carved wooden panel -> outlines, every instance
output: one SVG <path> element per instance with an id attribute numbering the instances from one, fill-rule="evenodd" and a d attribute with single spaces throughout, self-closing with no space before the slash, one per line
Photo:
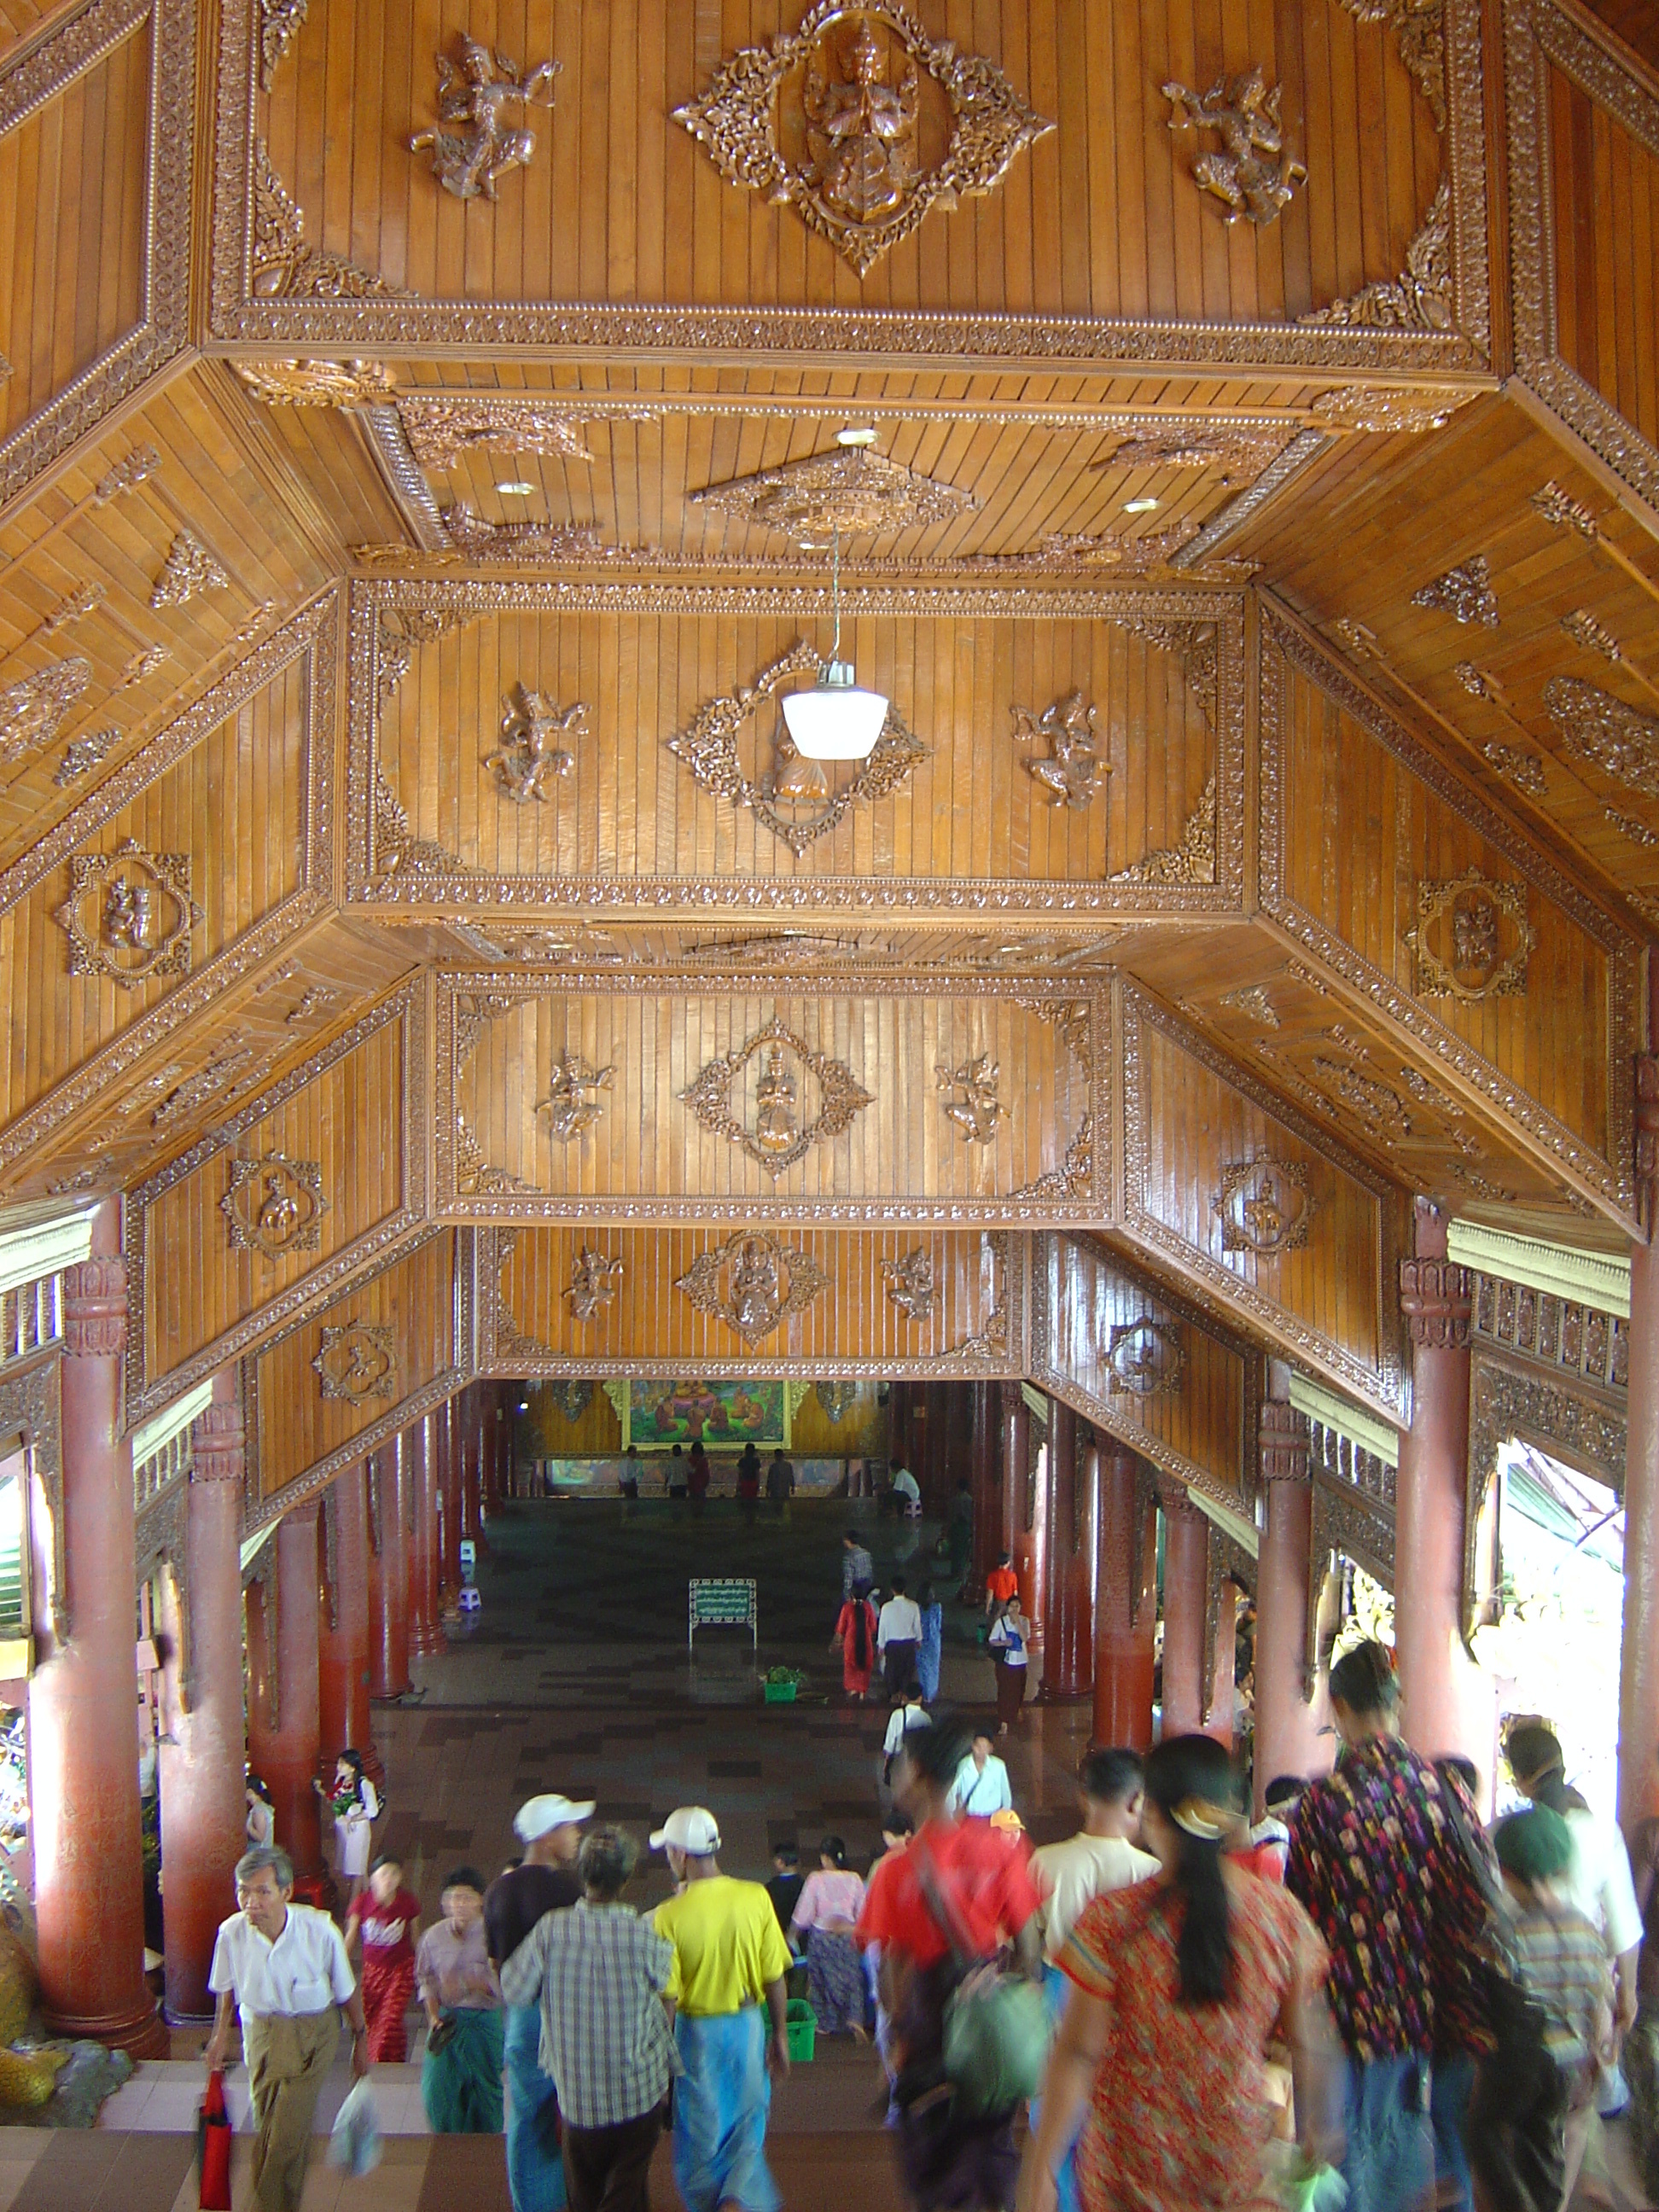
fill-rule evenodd
<path id="1" fill-rule="evenodd" d="M 1178 1018 L 1127 985 L 1121 994 L 1124 1152 L 1121 1187 L 1122 1226 L 1127 1236 L 1238 1316 L 1394 1419 L 1399 1417 L 1403 1388 L 1395 1269 L 1407 1205 L 1405 1194 L 1282 1103 L 1249 1072 L 1227 1060 Z"/>
<path id="2" fill-rule="evenodd" d="M 811 831 L 824 800 L 769 812 L 809 829 L 799 856 L 756 807 L 705 787 L 670 741 L 687 748 L 698 709 L 745 686 L 805 638 L 822 650 L 823 604 L 817 588 L 758 593 L 660 586 L 651 597 L 683 611 L 650 617 L 622 611 L 635 598 L 602 586 L 384 584 L 358 589 L 354 605 L 349 854 L 351 895 L 365 900 L 481 907 L 538 900 L 593 908 L 880 906 L 943 903 L 940 880 L 972 881 L 988 903 L 1029 903 L 1036 884 L 1066 882 L 1068 907 L 1194 908 L 1236 902 L 1242 888 L 1242 677 L 1238 601 L 1230 594 L 1103 591 L 1054 603 L 1030 595 L 937 595 L 927 617 L 900 617 L 887 594 L 852 594 L 844 643 L 867 683 L 881 687 L 927 753 L 888 796 L 853 804 L 823 836 Z M 484 762 L 494 743 L 459 735 L 494 731 L 515 684 L 585 706 L 593 737 L 544 805 L 513 805 Z M 1014 705 L 1075 690 L 1093 701 L 1110 775 L 1105 795 L 1084 811 L 1051 802 L 1024 766 L 1033 748 L 1017 742 Z M 737 735 L 738 772 L 752 787 L 774 772 L 778 710 L 769 703 Z M 375 715 L 392 624 L 416 617 L 449 632 L 420 648 Z M 592 611 L 560 613 L 584 597 Z"/>
<path id="3" fill-rule="evenodd" d="M 191 0 L 83 0 L 9 57 L 0 46 L 0 356 L 12 373 L 0 375 L 0 506 L 185 345 L 190 240 L 190 181 L 195 107 L 196 11 Z"/>
<path id="4" fill-rule="evenodd" d="M 551 109 L 531 108 L 535 153 L 501 180 L 495 204 L 446 193 L 405 140 L 432 121 L 435 55 L 453 46 L 434 7 L 392 24 L 375 0 L 319 0 L 258 93 L 254 0 L 235 0 L 222 36 L 213 328 L 222 337 L 393 336 L 407 344 L 491 333 L 507 343 L 847 347 L 852 311 L 864 345 L 915 353 L 977 343 L 1028 354 L 1085 353 L 1102 344 L 1093 318 L 1133 325 L 1139 357 L 1237 358 L 1224 326 L 1251 324 L 1250 358 L 1443 362 L 1472 356 L 1442 329 L 1296 328 L 1297 319 L 1401 275 L 1440 181 L 1444 149 L 1435 118 L 1447 95 L 1437 51 L 1423 57 L 1420 91 L 1388 25 L 1332 5 L 1262 19 L 1234 4 L 1197 40 L 1187 13 L 1159 6 L 1080 24 L 1056 0 L 951 27 L 960 51 L 1000 68 L 1021 104 L 1055 127 L 1017 156 L 992 191 L 934 210 L 860 277 L 836 246 L 767 194 L 732 186 L 672 112 L 705 94 L 720 62 L 797 25 L 799 11 L 726 9 L 716 21 L 660 0 L 598 1 L 515 21 L 518 62 L 560 61 Z M 1171 132 L 1158 86 L 1174 77 L 1205 87 L 1224 70 L 1255 64 L 1282 93 L 1286 134 L 1309 174 L 1304 193 L 1278 223 L 1241 238 L 1196 186 L 1192 135 Z M 1480 202 L 1478 12 L 1449 0 L 1453 162 L 1478 257 Z M 929 106 L 917 158 L 931 170 L 945 125 Z M 780 109 L 793 150 L 802 126 L 793 74 Z M 1481 286 L 1466 271 L 1464 322 L 1481 327 Z"/>
<path id="5" fill-rule="evenodd" d="M 1631 1206 L 1631 1097 L 1624 1072 L 1632 1044 L 1638 945 L 1500 817 L 1457 784 L 1408 730 L 1304 633 L 1270 616 L 1264 627 L 1262 670 L 1261 904 L 1322 963 L 1436 1050 L 1447 1070 L 1480 1091 L 1530 1145 L 1586 1194 L 1626 1212 Z M 1512 890 L 1538 940 L 1525 958 L 1524 989 L 1468 995 L 1440 988 L 1418 954 L 1427 890 L 1468 878 L 1473 871 L 1488 902 Z M 1512 930 L 1503 937 L 1504 958 L 1516 942 Z"/>
<path id="6" fill-rule="evenodd" d="M 807 1376 L 1015 1374 L 1024 1371 L 1026 1239 L 1017 1232 L 985 1235 L 919 1227 L 860 1234 L 780 1224 L 770 1232 L 785 1259 L 799 1253 L 823 1282 L 797 1310 L 763 1333 L 747 1336 L 720 1315 L 700 1310 L 679 1285 L 702 1259 L 726 1245 L 732 1232 L 720 1228 L 483 1230 L 477 1233 L 479 1371 L 514 1377 L 723 1372 Z M 623 1261 L 620 1295 L 591 1322 L 577 1322 L 566 1295 L 584 1248 Z M 915 1321 L 890 1297 L 884 1262 L 899 1262 L 920 1249 L 930 1256 L 937 1290 L 931 1314 Z"/>
<path id="7" fill-rule="evenodd" d="M 948 996 L 927 981 L 886 981 L 866 994 L 761 998 L 723 977 L 630 990 L 592 975 L 551 994 L 544 981 L 506 975 L 439 981 L 435 1206 L 457 1218 L 526 1221 L 624 1217 L 708 1221 L 1079 1218 L 1098 1212 L 1106 1188 L 1103 1074 L 1104 1005 L 982 985 L 976 995 Z M 707 1123 L 684 1096 L 710 1064 L 777 1024 L 871 1097 L 839 1134 L 824 1136 L 779 1170 Z M 591 1079 L 582 1095 L 600 1110 L 581 1136 L 562 1139 L 550 1109 L 553 1076 L 568 1055 Z M 793 1099 L 776 1109 L 801 1132 L 819 1118 L 833 1084 L 790 1046 L 782 1059 Z M 1000 1108 L 990 1142 L 975 1142 L 950 1114 L 973 1079 L 960 1073 L 982 1061 L 976 1076 Z M 762 1112 L 770 1055 L 759 1050 L 731 1079 L 727 1097 L 734 1120 L 753 1124 Z"/>
<path id="8" fill-rule="evenodd" d="M 221 1365 L 228 1356 L 407 1234 L 424 1213 L 425 1148 L 418 1135 L 424 1121 L 427 1071 L 425 993 L 416 985 L 345 1030 L 312 1061 L 225 1120 L 205 1139 L 128 1196 L 126 1235 L 133 1318 L 125 1369 L 128 1419 L 135 1420 Z M 313 1163 L 325 1208 L 314 1221 L 315 1244 L 270 1257 L 257 1249 L 234 1249 L 224 1209 L 234 1161 L 258 1161 L 276 1153 Z"/>
<path id="9" fill-rule="evenodd" d="M 298 1498 L 321 1488 L 347 1460 L 373 1449 L 465 1381 L 468 1353 L 457 1348 L 458 1311 L 462 1346 L 470 1344 L 471 1261 L 458 1261 L 456 1231 L 422 1232 L 328 1304 L 314 1310 L 241 1363 L 249 1439 L 247 1527 L 256 1527 Z M 392 1396 L 326 1395 L 313 1364 L 323 1353 L 325 1328 L 388 1330 L 396 1360 Z"/>
<path id="10" fill-rule="evenodd" d="M 1132 1267 L 1092 1237 L 1055 1233 L 1033 1237 L 1032 1377 L 1078 1408 L 1098 1428 L 1123 1440 L 1164 1470 L 1249 1514 L 1254 1493 L 1255 1409 L 1262 1389 L 1260 1354 L 1220 1328 L 1196 1305 Z M 1175 1387 L 1139 1386 L 1134 1366 L 1122 1356 L 1126 1337 L 1149 1323 L 1165 1334 L 1182 1359 Z"/>

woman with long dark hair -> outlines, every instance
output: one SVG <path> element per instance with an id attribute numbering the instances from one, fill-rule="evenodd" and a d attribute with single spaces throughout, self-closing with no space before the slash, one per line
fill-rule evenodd
<path id="1" fill-rule="evenodd" d="M 1205 1735 L 1186 1735 L 1161 1744 L 1146 1759 L 1142 1838 L 1160 1864 L 1153 1880 L 1094 1898 L 1079 1914 L 1057 1962 L 1072 1982 L 1021 2177 L 1019 2212 L 1054 2212 L 1056 2168 L 1078 2132 L 1077 2169 L 1085 2212 L 1191 2212 L 1272 2203 L 1266 2170 L 1274 2112 L 1263 2070 L 1267 2044 L 1278 2036 L 1291 2045 L 1303 2145 L 1316 2160 L 1329 2157 L 1335 2049 L 1322 1997 L 1326 1950 L 1304 1910 L 1283 1891 L 1229 1863 L 1221 1850 L 1235 1802 L 1228 1753 Z"/>
<path id="2" fill-rule="evenodd" d="M 852 1701 L 861 1703 L 867 1699 L 874 1660 L 878 1620 L 868 1594 L 868 1584 L 859 1583 L 854 1588 L 841 1609 L 831 1648 L 840 1648 L 842 1660 L 844 1692 Z"/>

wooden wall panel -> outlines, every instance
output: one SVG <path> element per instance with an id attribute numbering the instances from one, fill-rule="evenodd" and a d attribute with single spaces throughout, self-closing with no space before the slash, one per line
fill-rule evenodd
<path id="1" fill-rule="evenodd" d="M 701 1311 L 676 1284 L 702 1254 L 722 1248 L 735 1231 L 700 1228 L 485 1231 L 478 1232 L 479 1371 L 504 1376 L 733 1374 L 843 1376 L 1018 1373 L 1024 1370 L 1025 1237 L 915 1229 L 865 1234 L 779 1228 L 775 1234 L 784 1252 L 803 1251 L 828 1279 L 811 1302 L 752 1344 L 721 1316 Z M 617 1295 L 591 1322 L 575 1321 L 565 1296 L 584 1248 L 623 1261 Z M 919 1249 L 932 1259 L 937 1293 L 930 1316 L 914 1322 L 890 1298 L 882 1262 L 898 1262 Z"/>
<path id="2" fill-rule="evenodd" d="M 930 215 L 862 278 L 792 212 L 728 185 L 670 112 L 702 90 L 718 58 L 794 27 L 799 9 L 727 0 L 715 21 L 672 0 L 510 0 L 493 15 L 493 35 L 517 57 L 561 61 L 553 112 L 532 111 L 536 155 L 503 183 L 496 207 L 443 193 L 406 137 L 432 120 L 434 53 L 453 47 L 453 22 L 433 0 L 389 15 L 378 0 L 315 0 L 288 57 L 251 113 L 278 175 L 305 214 L 307 241 L 427 303 L 489 303 L 505 330 L 549 338 L 581 325 L 544 302 L 648 303 L 1120 318 L 1144 323 L 1277 324 L 1399 274 L 1440 179 L 1442 143 L 1389 30 L 1334 4 L 1267 13 L 1228 0 L 1202 15 L 1157 3 L 1080 15 L 1060 0 L 951 17 L 958 47 L 998 63 L 1018 94 L 1057 126 L 1019 156 L 992 192 Z M 1278 224 L 1230 228 L 1191 179 L 1194 134 L 1170 132 L 1161 85 L 1173 76 L 1199 89 L 1254 63 L 1283 88 L 1286 139 L 1311 174 Z M 220 92 L 221 179 L 233 193 L 243 180 L 252 75 L 252 0 L 239 0 L 228 12 Z M 294 304 L 248 299 L 228 224 L 220 241 L 214 325 L 221 337 L 271 335 L 295 326 Z M 442 307 L 369 301 L 365 328 L 383 316 L 407 331 L 441 327 Z M 817 343 L 846 343 L 827 316 Z M 306 300 L 297 315 L 317 327 L 318 302 Z"/>
<path id="3" fill-rule="evenodd" d="M 322 1487 L 350 1457 L 372 1450 L 390 1434 L 447 1395 L 465 1380 L 455 1348 L 456 1236 L 447 1231 L 428 1234 L 243 1363 L 243 1383 L 252 1443 L 247 1526 L 255 1527 L 303 1495 Z M 356 1400 L 323 1396 L 320 1379 L 310 1363 L 323 1351 L 323 1330 L 359 1323 L 390 1328 L 396 1349 L 395 1396 Z"/>
<path id="4" fill-rule="evenodd" d="M 1219 1331 L 1194 1305 L 1150 1281 L 1091 1238 L 1054 1232 L 1033 1237 L 1031 1376 L 1041 1386 L 1057 1389 L 1101 1428 L 1127 1442 L 1156 1464 L 1249 1513 L 1255 1485 L 1255 1411 L 1262 1382 L 1261 1355 Z M 1169 1332 L 1183 1361 L 1176 1389 L 1143 1395 L 1126 1388 L 1110 1362 L 1113 1331 L 1148 1319 Z"/>
<path id="5" fill-rule="evenodd" d="M 1555 1164 L 1614 1204 L 1630 1204 L 1630 1099 L 1626 1070 L 1632 1045 L 1638 947 L 1490 809 L 1457 784 L 1404 728 L 1305 635 L 1270 617 L 1262 632 L 1261 902 L 1266 911 L 1393 1015 L 1435 1043 L 1445 1065 L 1480 1088 Z M 1525 959 L 1522 990 L 1468 1000 L 1431 990 L 1407 936 L 1419 923 L 1419 886 L 1450 883 L 1474 871 L 1487 882 L 1519 887 L 1535 941 Z M 1511 953 L 1518 942 L 1507 923 L 1499 950 Z"/>
<path id="6" fill-rule="evenodd" d="M 125 1365 L 129 1418 L 167 1398 L 248 1339 L 404 1232 L 422 1211 L 424 1145 L 408 1126 L 407 1108 L 420 1109 L 424 1091 L 424 994 L 416 987 L 349 1030 L 325 1052 L 314 1074 L 303 1070 L 252 1105 L 128 1198 L 129 1269 L 141 1279 L 133 1295 L 142 1301 L 142 1349 Z M 321 1212 L 315 1247 L 276 1255 L 234 1247 L 224 1208 L 233 1159 L 259 1160 L 277 1153 L 320 1170 Z"/>
<path id="7" fill-rule="evenodd" d="M 1032 1189 L 1039 1178 L 1064 1170 L 1066 1151 L 1097 1102 L 1055 1023 L 1006 995 L 946 996 L 921 990 L 840 997 L 650 992 L 625 996 L 546 994 L 546 987 L 519 978 L 502 988 L 456 994 L 448 978 L 440 985 L 437 1206 L 459 1219 L 641 1218 L 707 1220 L 1092 1218 L 1107 1188 L 1103 1146 L 1067 1189 Z M 814 1053 L 838 1060 L 872 1097 L 842 1134 L 826 1139 L 775 1178 L 739 1146 L 708 1129 L 680 1096 L 714 1060 L 744 1047 L 775 1019 Z M 569 1144 L 554 1143 L 543 1105 L 554 1062 L 569 1052 L 591 1072 L 613 1069 L 610 1086 L 587 1095 L 603 1109 L 594 1126 Z M 988 1054 L 1004 1112 L 990 1143 L 970 1142 L 945 1115 L 938 1077 Z M 766 1054 L 757 1050 L 730 1088 L 732 1115 L 752 1129 Z M 824 1083 L 790 1054 L 799 1128 L 818 1115 Z"/>
<path id="8" fill-rule="evenodd" d="M 621 1422 L 605 1392 L 595 1384 L 586 1408 L 574 1422 L 568 1418 L 562 1407 L 562 1385 L 530 1383 L 526 1391 L 530 1411 L 516 1419 L 518 1450 L 534 1457 L 592 1457 L 621 1453 Z"/>
<path id="9" fill-rule="evenodd" d="M 1123 1227 L 1127 1234 L 1220 1301 L 1243 1324 L 1278 1342 L 1392 1419 L 1399 1419 L 1403 1391 L 1396 1267 L 1409 1201 L 1404 1194 L 1329 1140 L 1240 1068 L 1231 1066 L 1176 1017 L 1127 986 L 1122 993 L 1124 1102 Z M 1304 1178 L 1308 1203 L 1303 1239 L 1272 1254 L 1226 1247 L 1221 1204 L 1227 1170 L 1264 1160 Z"/>

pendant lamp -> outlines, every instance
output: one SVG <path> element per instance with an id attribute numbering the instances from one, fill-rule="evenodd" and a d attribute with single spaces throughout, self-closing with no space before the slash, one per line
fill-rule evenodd
<path id="1" fill-rule="evenodd" d="M 830 658 L 822 665 L 814 687 L 784 696 L 781 708 L 791 739 L 800 756 L 815 760 L 864 760 L 874 750 L 885 722 L 889 702 L 882 694 L 859 687 L 854 665 L 840 660 L 839 531 L 835 533 L 832 556 L 832 593 L 836 629 Z"/>

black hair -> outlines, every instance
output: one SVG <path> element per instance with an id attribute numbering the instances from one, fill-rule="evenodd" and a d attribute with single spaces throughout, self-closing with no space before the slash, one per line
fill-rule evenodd
<path id="1" fill-rule="evenodd" d="M 684 1448 L 680 1443 L 675 1442 L 672 1448 L 671 1456 L 677 1457 L 684 1456 Z"/>
<path id="2" fill-rule="evenodd" d="M 1587 1802 L 1578 1791 L 1569 1787 L 1565 1779 L 1565 1753 L 1554 1730 L 1543 1723 L 1523 1723 L 1509 1729 L 1504 1741 L 1505 1755 L 1517 1784 L 1528 1782 L 1531 1801 L 1560 1814 L 1571 1810 L 1587 1809 Z"/>
<path id="3" fill-rule="evenodd" d="M 1091 1750 L 1085 1756 L 1079 1769 L 1079 1784 L 1085 1796 L 1103 1804 L 1124 1804 L 1143 1788 L 1144 1769 L 1142 1759 L 1134 1750 L 1121 1747 L 1105 1747 Z"/>
<path id="4" fill-rule="evenodd" d="M 842 1838 L 834 1834 L 823 1837 L 819 1847 L 820 1856 L 830 1859 L 833 1866 L 838 1869 L 844 1869 L 846 1865 L 846 1845 Z"/>
<path id="5" fill-rule="evenodd" d="M 1287 1773 L 1276 1776 L 1267 1784 L 1263 1802 L 1268 1810 L 1298 1800 L 1309 1786 L 1306 1778 L 1299 1775 Z"/>
<path id="6" fill-rule="evenodd" d="M 606 1899 L 617 1897 L 625 1887 L 638 1862 L 639 1848 L 633 1837 L 623 1829 L 602 1826 L 589 1829 L 583 1838 L 577 1856 L 577 1875 L 586 1891 L 592 1891 Z"/>
<path id="7" fill-rule="evenodd" d="M 361 1780 L 364 1773 L 365 1765 L 363 1754 L 353 1747 L 346 1747 L 338 1753 L 336 1764 L 343 1762 L 350 1766 Z"/>
<path id="8" fill-rule="evenodd" d="M 1012 1553 L 1007 1550 L 1002 1550 L 998 1556 L 998 1563 L 1000 1566 L 1011 1566 L 1012 1563 Z"/>
<path id="9" fill-rule="evenodd" d="M 265 1805 L 274 1807 L 274 1800 L 270 1786 L 263 1778 L 249 1771 L 246 1776 L 246 1788 L 250 1790 Z"/>
<path id="10" fill-rule="evenodd" d="M 441 1885 L 441 1893 L 457 1887 L 471 1888 L 482 1897 L 487 1887 L 484 1878 L 477 1869 L 469 1864 L 463 1864 L 447 1875 Z"/>
<path id="11" fill-rule="evenodd" d="M 795 1868 L 799 1863 L 799 1846 L 793 1842 L 783 1842 L 774 1846 L 773 1856 L 782 1862 L 786 1868 Z"/>
<path id="12" fill-rule="evenodd" d="M 894 1596 L 904 1595 L 906 1589 L 906 1580 L 902 1575 L 894 1574 L 890 1585 Z"/>
<path id="13" fill-rule="evenodd" d="M 918 1603 L 923 1611 L 929 1609 L 936 1601 L 933 1585 L 930 1580 L 922 1583 L 918 1593 Z"/>
<path id="14" fill-rule="evenodd" d="M 402 1872 L 403 1860 L 397 1855 L 382 1851 L 371 1861 L 368 1869 L 370 1876 L 386 1867 L 392 1867 Z"/>
<path id="15" fill-rule="evenodd" d="M 958 1477 L 956 1486 L 957 1491 L 971 1492 L 971 1482 L 968 1477 Z"/>
<path id="16" fill-rule="evenodd" d="M 901 1749 L 920 1778 L 938 1790 L 948 1790 L 971 1747 L 971 1735 L 968 1726 L 955 1717 L 937 1716 L 931 1725 L 924 1723 L 910 1726 L 904 1733 Z"/>
<path id="17" fill-rule="evenodd" d="M 861 1534 L 856 1528 L 848 1528 L 843 1534 L 843 1543 L 857 1546 L 861 1545 Z"/>
<path id="18" fill-rule="evenodd" d="M 1399 1686 L 1393 1652 L 1376 1640 L 1366 1640 L 1352 1647 L 1331 1669 L 1328 1689 L 1332 1700 L 1339 1701 L 1358 1717 L 1392 1714 L 1398 1702 Z"/>
<path id="19" fill-rule="evenodd" d="M 854 1586 L 851 1600 L 853 1613 L 851 1657 L 854 1668 L 861 1672 L 868 1669 L 871 1663 L 871 1642 L 867 1590 L 868 1585 L 860 1583 Z"/>
<path id="20" fill-rule="evenodd" d="M 1220 1838 L 1193 1834 L 1176 1816 L 1190 1804 L 1225 1809 L 1233 1804 L 1233 1777 L 1229 1753 L 1212 1738 L 1194 1733 L 1162 1742 L 1146 1756 L 1144 1771 L 1146 1795 L 1176 1829 L 1179 1846 L 1171 1889 L 1183 1906 L 1176 1936 L 1181 2002 L 1189 2007 L 1226 2003 L 1231 1992 L 1233 1963 L 1230 1903 L 1222 1872 Z"/>

